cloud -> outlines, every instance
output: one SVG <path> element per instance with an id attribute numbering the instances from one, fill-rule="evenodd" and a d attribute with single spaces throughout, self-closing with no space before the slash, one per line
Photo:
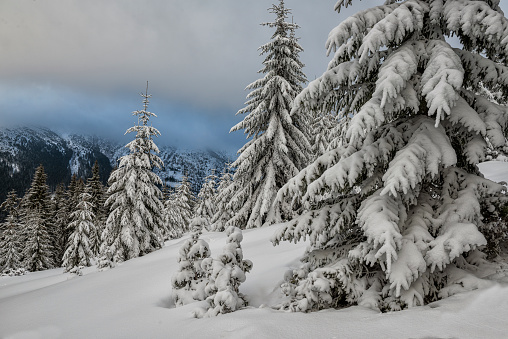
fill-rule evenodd
<path id="1" fill-rule="evenodd" d="M 255 80 L 262 61 L 256 49 L 268 40 L 273 32 L 268 28 L 260 26 L 260 22 L 273 20 L 272 15 L 266 11 L 273 1 L 243 1 L 233 0 L 209 1 L 196 0 L 176 1 L 140 1 L 134 0 L 108 1 L 90 0 L 86 1 L 70 0 L 19 0 L 0 3 L 0 30 L 6 33 L 0 34 L 0 45 L 3 51 L 0 77 L 4 83 L 14 80 L 19 81 L 55 84 L 76 88 L 91 93 L 103 92 L 110 93 L 128 90 L 136 90 L 149 79 L 154 93 L 172 100 L 192 103 L 201 107 L 234 107 L 238 109 L 245 97 L 243 90 L 247 84 Z M 314 8 L 306 14 L 317 12 L 316 8 L 303 1 L 297 1 L 303 9 Z M 319 39 L 323 47 L 327 32 L 327 28 L 324 34 L 312 35 L 312 40 Z M 314 23 L 306 25 L 309 32 L 315 30 Z M 303 27 L 304 18 L 297 18 Z M 325 54 L 322 46 L 320 53 Z"/>
<path id="2" fill-rule="evenodd" d="M 0 124 L 13 124 L 38 123 L 57 127 L 61 130 L 76 130 L 121 135 L 132 123 L 130 112 L 141 107 L 138 93 L 144 90 L 145 82 L 149 80 L 154 110 L 159 116 L 161 131 L 168 142 L 216 144 L 238 149 L 246 141 L 240 131 L 228 135 L 229 128 L 244 117 L 235 117 L 235 113 L 244 106 L 247 85 L 261 77 L 257 72 L 262 66 L 263 57 L 259 56 L 258 47 L 270 40 L 274 30 L 259 24 L 275 19 L 267 10 L 276 0 L 247 1 L 243 0 L 107 0 L 18 0 L 14 1 L 0 1 L 0 41 L 1 51 L 0 78 Z M 307 66 L 303 69 L 310 81 L 321 75 L 329 61 L 324 47 L 329 31 L 348 16 L 363 8 L 381 4 L 377 1 L 360 1 L 339 14 L 333 11 L 334 1 L 287 0 L 285 5 L 292 9 L 294 21 L 302 27 L 297 32 L 304 50 L 300 57 Z"/>

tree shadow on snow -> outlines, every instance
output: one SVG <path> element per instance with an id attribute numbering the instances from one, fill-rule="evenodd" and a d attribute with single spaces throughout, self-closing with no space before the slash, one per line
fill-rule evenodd
<path id="1" fill-rule="evenodd" d="M 158 301 L 156 305 L 159 307 L 171 309 L 176 307 L 174 301 L 172 297 L 172 295 L 169 295 Z"/>

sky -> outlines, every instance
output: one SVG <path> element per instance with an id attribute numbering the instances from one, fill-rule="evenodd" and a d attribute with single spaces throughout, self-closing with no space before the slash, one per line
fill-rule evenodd
<path id="1" fill-rule="evenodd" d="M 127 143 L 134 136 L 123 133 L 137 121 L 131 112 L 142 108 L 140 93 L 145 91 L 147 80 L 152 96 L 148 110 L 158 115 L 151 123 L 162 133 L 156 144 L 193 148 L 207 147 L 235 153 L 247 140 L 241 131 L 229 133 L 229 129 L 244 118 L 234 114 L 244 106 L 248 92 L 244 87 L 263 76 L 257 73 L 262 67 L 263 58 L 257 48 L 270 41 L 274 29 L 259 24 L 275 19 L 268 10 L 276 0 L 143 0 L 1 0 L 0 6 L 0 126 L 36 125 L 49 127 L 61 133 L 91 134 Z M 297 35 L 304 50 L 299 57 L 306 66 L 303 70 L 310 81 L 325 72 L 328 61 L 325 44 L 329 32 L 344 19 L 364 8 L 382 4 L 383 1 L 364 0 L 338 13 L 333 11 L 336 0 L 286 0 L 286 6 L 292 9 L 293 20 L 300 26 Z"/>

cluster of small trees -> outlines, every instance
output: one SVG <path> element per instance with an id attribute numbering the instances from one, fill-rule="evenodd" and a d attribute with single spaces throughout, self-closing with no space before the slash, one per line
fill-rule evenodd
<path id="1" fill-rule="evenodd" d="M 178 258 L 179 268 L 176 274 L 172 276 L 173 298 L 176 306 L 180 306 L 197 301 L 206 300 L 209 307 L 196 310 L 194 314 L 197 318 L 215 316 L 219 314 L 229 313 L 246 306 L 247 301 L 244 295 L 239 292 L 239 285 L 246 280 L 245 274 L 251 270 L 253 266 L 251 260 L 244 260 L 241 244 L 243 237 L 240 229 L 232 226 L 227 228 L 226 233 L 228 237 L 222 254 L 216 259 L 212 259 L 208 243 L 200 237 L 202 230 L 208 226 L 208 222 L 206 218 L 195 217 L 190 224 L 192 233 L 190 237 L 181 247 Z"/>

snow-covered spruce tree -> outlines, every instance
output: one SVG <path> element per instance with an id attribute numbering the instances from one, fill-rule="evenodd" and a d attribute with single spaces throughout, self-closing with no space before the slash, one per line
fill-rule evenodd
<path id="1" fill-rule="evenodd" d="M 106 212 L 104 206 L 105 200 L 105 190 L 100 178 L 100 174 L 98 161 L 96 160 L 92 169 L 92 176 L 87 181 L 87 186 L 91 189 L 89 190 L 90 196 L 91 212 L 93 213 L 94 217 L 92 221 L 95 227 L 91 231 L 89 235 L 91 248 L 94 255 L 98 255 L 100 250 L 101 242 L 101 235 L 104 229 L 106 220 Z"/>
<path id="2" fill-rule="evenodd" d="M 6 200 L 0 205 L 0 208 L 7 213 L 7 218 L 0 228 L 1 229 L 0 238 L 0 275 L 4 274 L 9 275 L 19 274 L 23 271 L 21 263 L 22 241 L 21 226 L 19 218 L 19 211 L 18 211 L 20 200 L 17 196 L 16 192 L 13 190 L 8 193 Z"/>
<path id="3" fill-rule="evenodd" d="M 68 227 L 72 232 L 68 240 L 68 245 L 63 257 L 63 265 L 65 268 L 64 272 L 70 272 L 75 271 L 79 272 L 81 267 L 87 267 L 92 265 L 95 256 L 92 249 L 93 248 L 93 244 L 90 239 L 92 234 L 96 234 L 94 222 L 95 216 L 93 213 L 93 204 L 90 202 L 92 198 L 90 193 L 91 189 L 88 185 L 84 192 L 80 194 L 80 200 L 75 209 L 70 216 L 71 220 Z"/>
<path id="4" fill-rule="evenodd" d="M 2 224 L 2 232 L 0 235 L 0 275 L 16 275 L 23 272 L 22 268 L 21 259 L 22 246 L 20 234 L 21 232 L 21 225 L 14 214 L 8 214 L 6 221 Z"/>
<path id="5" fill-rule="evenodd" d="M 23 266 L 29 271 L 38 271 L 53 268 L 54 266 L 52 240 L 51 236 L 52 234 L 49 223 L 50 209 L 49 188 L 46 182 L 47 177 L 41 164 L 36 170 L 31 186 L 23 198 L 21 212 L 21 218 L 24 228 L 23 241 L 24 239 L 22 258 L 23 256 Z"/>
<path id="6" fill-rule="evenodd" d="M 232 312 L 248 305 L 245 295 L 239 292 L 239 287 L 246 279 L 245 273 L 249 272 L 253 266 L 251 260 L 244 260 L 241 245 L 243 238 L 242 232 L 238 227 L 231 226 L 225 231 L 228 237 L 222 254 L 215 260 L 211 258 L 203 260 L 202 265 L 203 269 L 207 272 L 208 282 L 205 289 L 207 295 L 208 309 L 197 309 L 194 313 L 195 317 L 210 317 Z"/>
<path id="7" fill-rule="evenodd" d="M 163 211 L 162 193 L 157 185 L 161 185 L 162 181 L 153 171 L 154 167 L 163 168 L 163 161 L 156 155 L 159 151 L 153 140 L 154 136 L 160 135 L 159 131 L 148 124 L 150 118 L 157 115 L 147 111 L 150 95 L 141 93 L 143 99 L 143 109 L 132 112 L 138 117 L 138 124 L 128 129 L 126 133 L 136 132 L 136 138 L 126 145 L 130 153 L 120 158 L 119 167 L 111 173 L 109 180 L 108 198 L 106 204 L 110 211 L 102 237 L 101 251 L 104 255 L 108 252 L 113 255 L 114 262 L 120 262 L 144 255 L 162 247 L 162 238 L 161 229 L 163 225 L 162 209 Z"/>
<path id="8" fill-rule="evenodd" d="M 238 111 L 237 114 L 249 113 L 243 120 L 232 128 L 231 132 L 243 129 L 248 138 L 252 138 L 238 151 L 239 157 L 231 166 L 236 168 L 233 184 L 227 190 L 233 194 L 229 204 L 236 214 L 226 224 L 246 228 L 259 227 L 267 223 L 268 214 L 278 190 L 301 169 L 307 164 L 310 145 L 306 136 L 302 131 L 304 125 L 302 117 L 298 114 L 290 115 L 294 98 L 301 90 L 301 84 L 307 81 L 302 71 L 303 64 L 299 60 L 299 53 L 303 50 L 291 34 L 297 26 L 286 21 L 290 10 L 286 8 L 282 0 L 278 4 L 273 6 L 268 10 L 276 15 L 276 21 L 262 24 L 276 29 L 270 42 L 260 47 L 261 54 L 266 56 L 260 73 L 265 73 L 264 77 L 250 84 L 247 88 L 253 91 L 247 96 L 246 107 Z M 280 216 L 268 220 L 277 222 Z"/>
<path id="9" fill-rule="evenodd" d="M 216 211 L 211 221 L 211 230 L 221 232 L 225 230 L 227 221 L 231 219 L 234 213 L 229 203 L 231 200 L 231 195 L 234 194 L 234 191 L 228 189 L 232 183 L 233 179 L 233 175 L 231 173 L 231 164 L 227 164 L 223 171 L 221 175 L 217 189 L 216 202 Z"/>
<path id="10" fill-rule="evenodd" d="M 176 192 L 172 191 L 168 196 L 164 203 L 164 239 L 176 239 L 182 237 L 187 228 L 178 207 L 176 203 Z"/>
<path id="11" fill-rule="evenodd" d="M 191 190 L 191 185 L 188 180 L 188 176 L 186 174 L 182 176 L 180 185 L 176 187 L 175 192 L 173 203 L 174 203 L 175 211 L 180 217 L 175 220 L 179 223 L 176 227 L 182 230 L 183 233 L 190 231 L 189 225 L 194 213 L 193 214 L 195 203 L 195 198 Z"/>
<path id="12" fill-rule="evenodd" d="M 215 170 L 212 170 L 212 173 L 206 177 L 201 189 L 198 195 L 198 200 L 196 205 L 195 216 L 205 218 L 208 220 L 212 219 L 215 213 L 217 208 L 216 204 L 217 194 L 217 177 L 215 174 Z"/>
<path id="13" fill-rule="evenodd" d="M 55 263 L 55 266 L 60 267 L 62 264 L 62 259 L 66 249 L 68 238 L 64 238 L 68 234 L 67 227 L 69 223 L 70 209 L 67 205 L 68 204 L 64 185 L 61 182 L 57 187 L 51 199 L 50 209 L 51 221 L 53 255 L 53 259 Z"/>
<path id="14" fill-rule="evenodd" d="M 484 255 L 479 250 L 488 243 L 482 231 L 484 216 L 498 212 L 500 205 L 506 203 L 505 187 L 483 178 L 476 165 L 484 159 L 488 141 L 495 147 L 503 147 L 508 123 L 508 107 L 498 105 L 475 93 L 481 80 L 485 86 L 499 88 L 508 95 L 508 23 L 498 6 L 499 1 L 432 0 L 410 1 L 394 2 L 360 12 L 344 21 L 331 32 L 327 42 L 328 50 L 335 53 L 325 73 L 310 84 L 295 100 L 294 112 L 325 107 L 338 110 L 349 121 L 343 146 L 330 150 L 302 171 L 278 192 L 275 208 L 282 210 L 297 210 L 302 214 L 277 231 L 272 240 L 275 244 L 282 240 L 295 241 L 309 237 L 311 246 L 304 258 L 305 266 L 287 275 L 284 290 L 291 298 L 284 308 L 303 311 L 357 304 L 383 310 L 392 310 L 424 304 L 462 291 L 476 288 L 484 282 L 474 276 L 475 268 L 484 262 Z M 464 48 L 452 48 L 444 37 L 457 35 Z M 351 2 L 345 0 L 337 2 L 336 9 Z M 505 64 L 492 62 L 493 57 Z"/>
<path id="15" fill-rule="evenodd" d="M 63 255 L 68 246 L 68 242 L 73 230 L 67 226 L 71 221 L 71 216 L 80 200 L 80 195 L 85 191 L 85 185 L 82 179 L 78 178 L 75 173 L 71 178 L 69 185 L 65 193 L 65 198 L 60 203 L 62 206 L 58 212 L 58 223 L 53 225 L 53 230 L 59 231 L 63 230 L 63 232 L 58 235 L 58 239 L 61 243 L 56 251 L 59 255 L 57 263 L 61 266 L 63 258 Z"/>
<path id="16" fill-rule="evenodd" d="M 205 289 L 207 282 L 206 273 L 201 266 L 203 260 L 210 257 L 210 251 L 208 243 L 204 240 L 199 238 L 203 229 L 207 228 L 209 223 L 206 218 L 196 217 L 190 222 L 191 233 L 190 238 L 186 240 L 180 249 L 178 258 L 179 268 L 177 273 L 172 277 L 173 297 L 176 306 L 181 306 L 195 301 L 206 300 Z"/>

